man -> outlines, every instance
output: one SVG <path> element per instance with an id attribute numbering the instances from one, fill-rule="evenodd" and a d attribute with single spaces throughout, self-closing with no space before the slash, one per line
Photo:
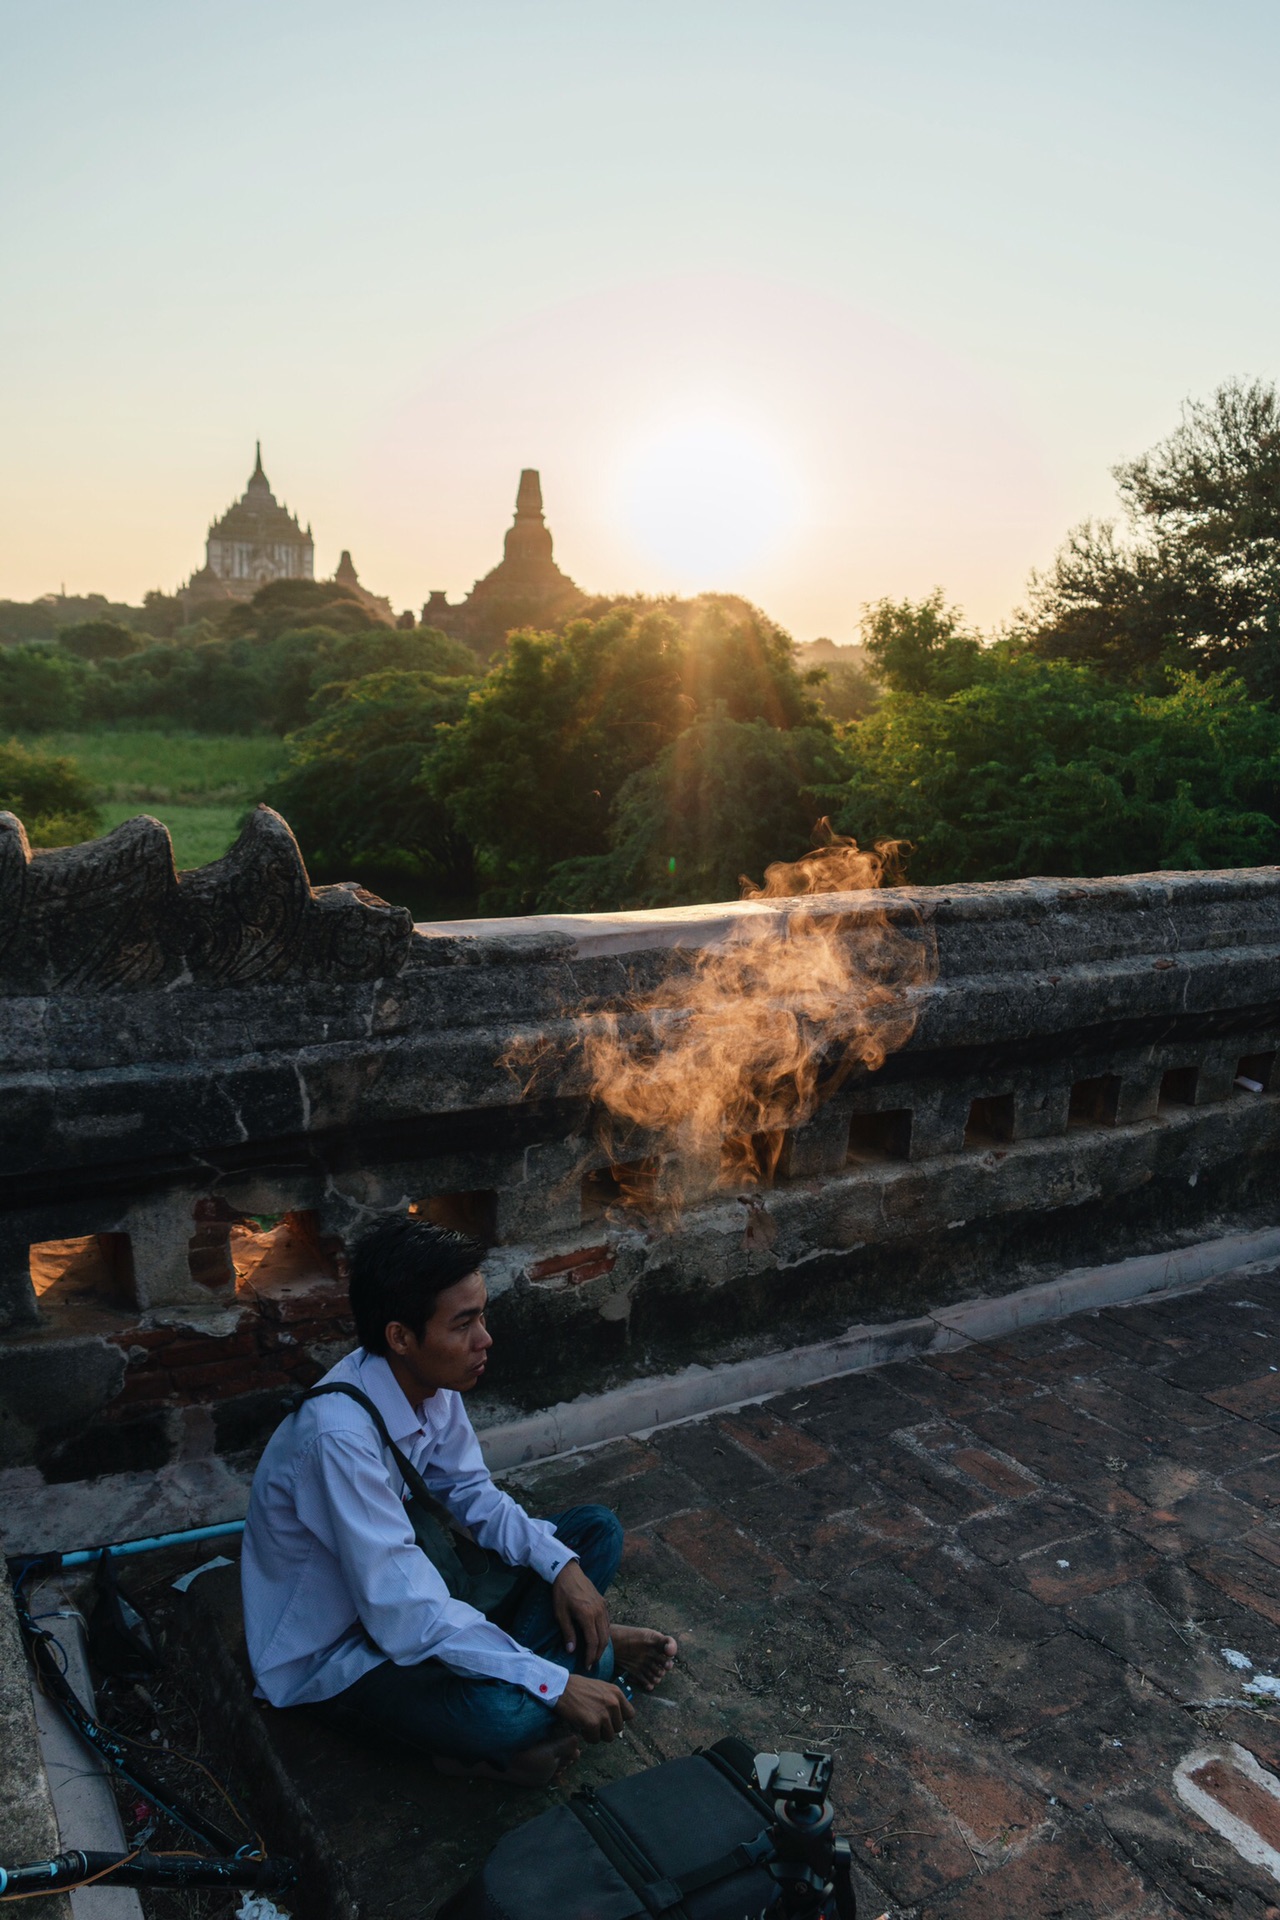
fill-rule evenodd
<path id="1" fill-rule="evenodd" d="M 349 1296 L 360 1346 L 320 1383 L 355 1387 L 380 1414 L 389 1448 L 371 1411 L 341 1392 L 310 1398 L 276 1430 L 255 1474 L 243 1545 L 242 1580 L 247 1643 L 260 1694 L 277 1707 L 308 1705 L 345 1731 L 398 1741 L 430 1755 L 444 1770 L 480 1772 L 516 1784 L 542 1786 L 579 1754 L 579 1741 L 612 1740 L 635 1710 L 612 1678 L 615 1668 L 648 1690 L 659 1683 L 676 1658 L 676 1641 L 656 1631 L 612 1625 L 603 1596 L 621 1558 L 622 1528 L 606 1507 L 576 1507 L 547 1521 L 532 1519 L 492 1483 L 460 1397 L 482 1379 L 490 1346 L 479 1244 L 407 1215 L 386 1221 L 362 1238 L 352 1258 Z M 494 1619 L 456 1596 L 417 1540 L 395 1447 L 472 1538 L 511 1568 L 528 1569 Z"/>

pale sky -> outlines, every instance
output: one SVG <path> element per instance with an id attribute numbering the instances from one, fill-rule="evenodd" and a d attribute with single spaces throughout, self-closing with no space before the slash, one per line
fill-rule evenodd
<path id="1" fill-rule="evenodd" d="M 321 574 L 349 547 L 365 584 L 415 608 L 435 586 L 457 597 L 499 558 L 521 466 L 539 467 L 559 563 L 590 591 L 730 589 L 755 599 L 799 637 L 853 638 L 863 602 L 942 588 L 984 625 L 1005 619 L 1073 521 L 1113 509 L 1110 467 L 1168 432 L 1183 400 L 1233 376 L 1280 376 L 1279 12 L 1257 0 L 918 0 L 911 6 L 848 0 L 305 0 L 0 0 L 0 598 L 97 590 L 125 600 L 177 585 L 202 563 L 206 527 L 245 487 L 258 437 L 275 492 L 313 525 Z"/>

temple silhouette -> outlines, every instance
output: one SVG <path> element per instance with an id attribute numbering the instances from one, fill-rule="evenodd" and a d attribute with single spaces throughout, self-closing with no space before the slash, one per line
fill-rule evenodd
<path id="1" fill-rule="evenodd" d="M 422 623 L 466 641 L 480 656 L 491 654 L 514 628 L 554 625 L 585 604 L 587 597 L 554 562 L 552 535 L 545 522 L 539 471 L 525 468 L 520 475 L 514 519 L 505 536 L 503 560 L 475 584 L 464 600 L 452 605 L 443 590 L 433 590 L 422 609 Z"/>

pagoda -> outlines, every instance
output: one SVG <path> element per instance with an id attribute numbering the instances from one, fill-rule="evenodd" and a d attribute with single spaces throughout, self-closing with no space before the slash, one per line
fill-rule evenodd
<path id="1" fill-rule="evenodd" d="M 283 579 L 312 579 L 314 575 L 314 546 L 310 524 L 304 531 L 298 519 L 276 500 L 264 471 L 257 442 L 255 466 L 243 496 L 208 529 L 205 566 L 193 575 L 184 593 L 194 601 L 247 601 L 266 583 Z"/>
<path id="2" fill-rule="evenodd" d="M 505 535 L 503 561 L 478 581 L 464 601 L 452 605 L 442 590 L 434 590 L 422 610 L 422 623 L 462 639 L 483 657 L 495 652 L 513 628 L 554 626 L 585 604 L 586 596 L 554 562 L 552 535 L 545 522 L 539 471 L 530 469 L 521 471 L 513 522 Z"/>

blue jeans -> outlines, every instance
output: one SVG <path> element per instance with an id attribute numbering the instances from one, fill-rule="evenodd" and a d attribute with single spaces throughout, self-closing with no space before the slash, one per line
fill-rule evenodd
<path id="1" fill-rule="evenodd" d="M 383 1741 L 389 1738 L 417 1751 L 469 1761 L 502 1762 L 503 1758 L 565 1731 L 554 1712 L 518 1685 L 459 1674 L 431 1658 L 411 1667 L 384 1661 L 338 1695 L 311 1710 L 343 1733 Z M 559 1539 L 575 1551 L 584 1572 L 602 1594 L 612 1582 L 622 1554 L 623 1527 L 611 1510 L 595 1505 L 575 1507 L 550 1519 Z M 568 1655 L 553 1611 L 551 1586 L 536 1578 L 507 1628 L 513 1639 L 570 1672 L 583 1672 L 592 1678 L 611 1679 L 614 1668 L 612 1646 L 589 1670 L 581 1665 L 581 1653 Z"/>

